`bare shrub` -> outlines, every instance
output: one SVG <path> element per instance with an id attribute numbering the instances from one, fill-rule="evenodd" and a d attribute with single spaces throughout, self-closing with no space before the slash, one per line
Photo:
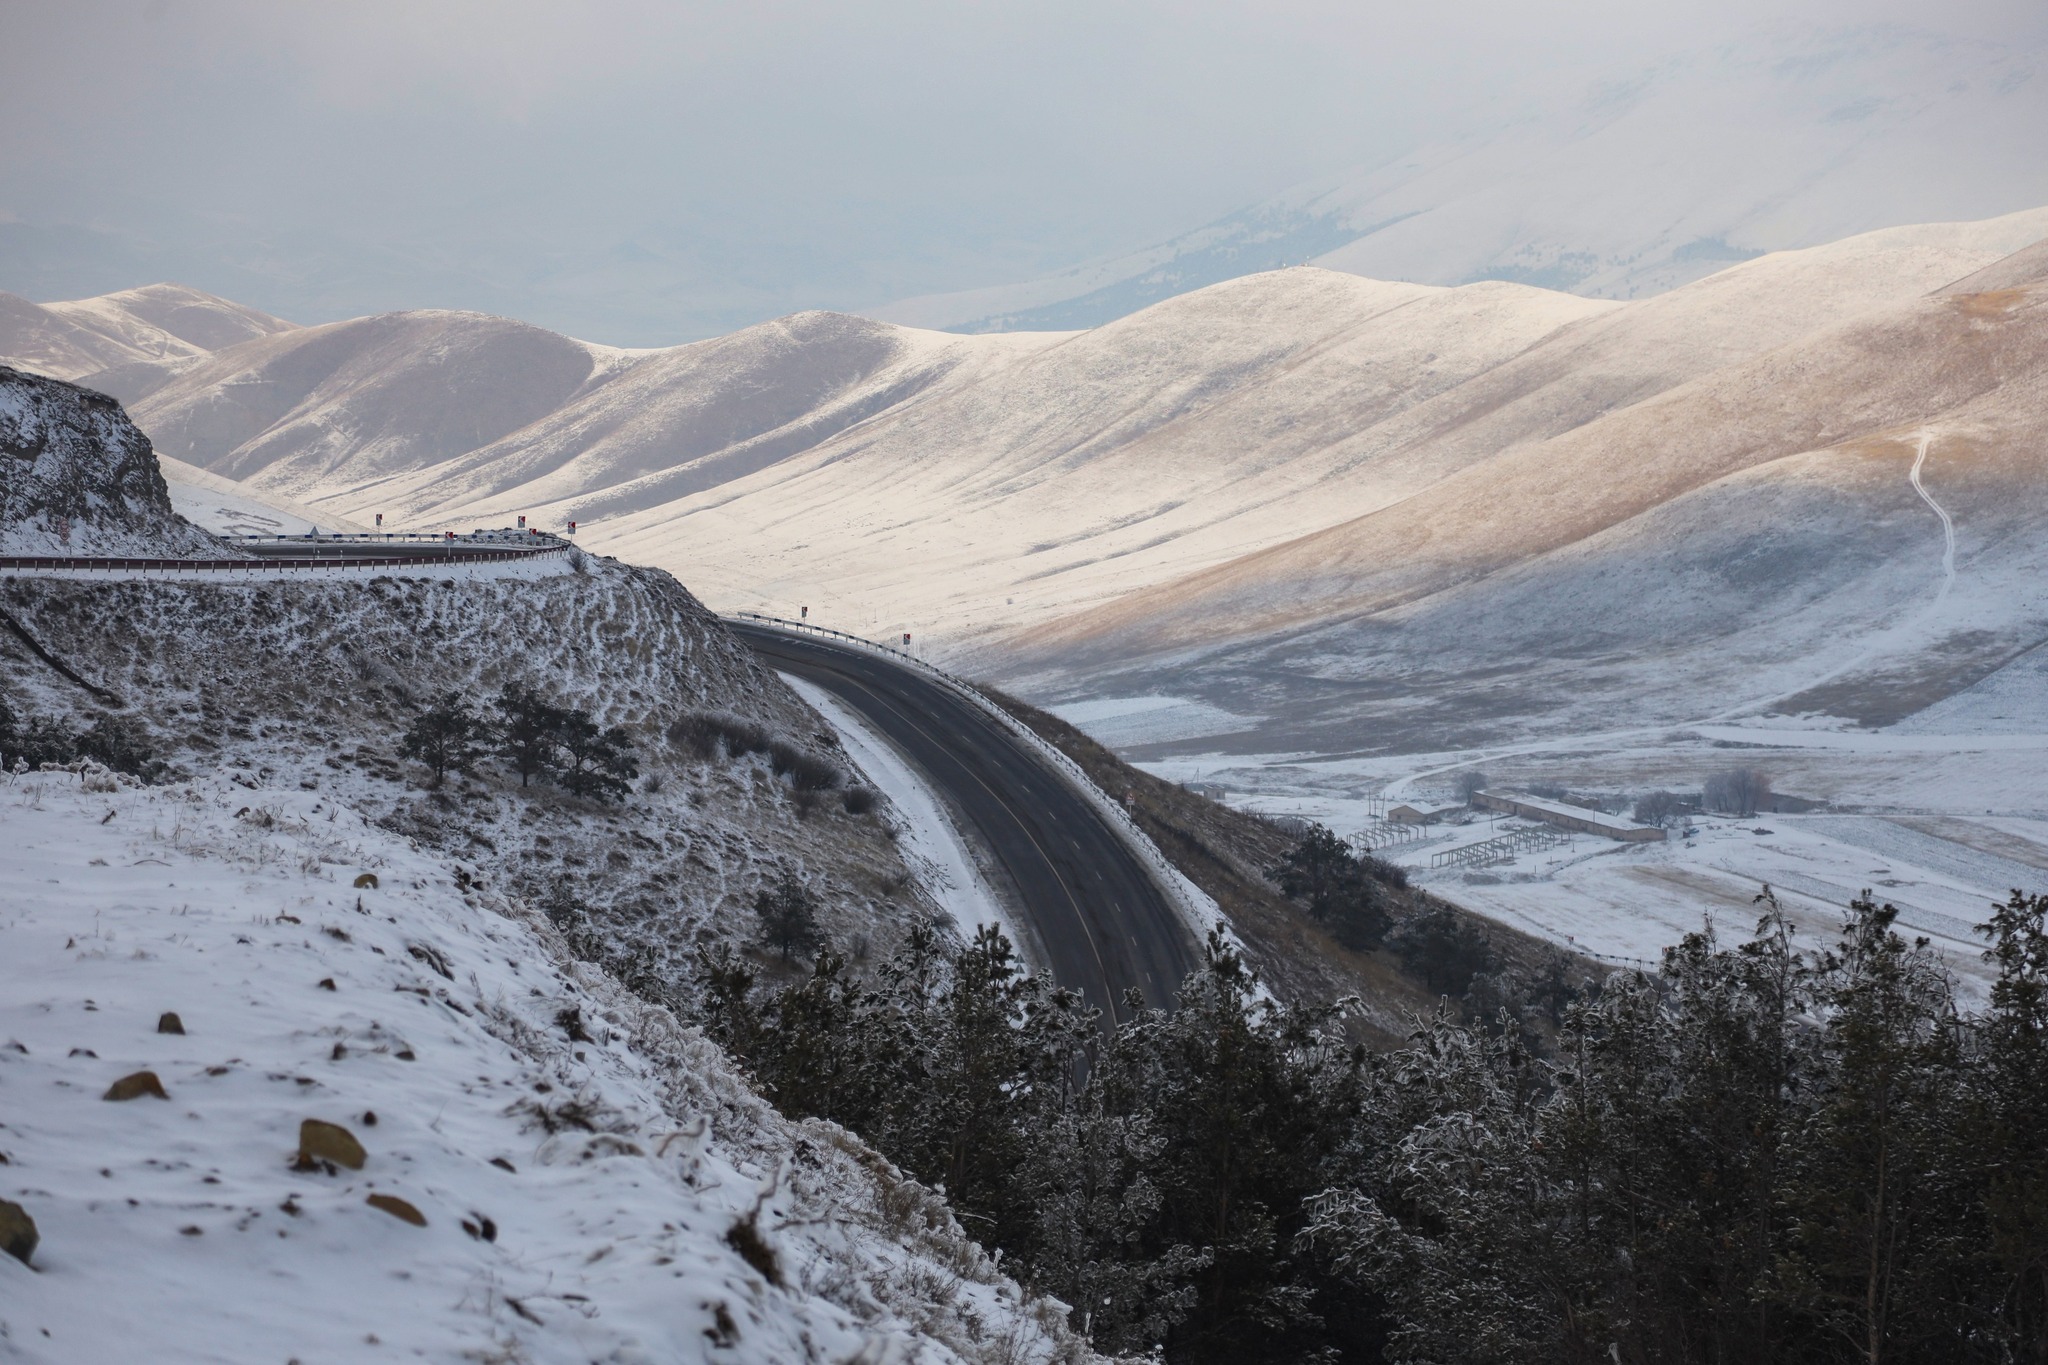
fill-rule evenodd
<path id="1" fill-rule="evenodd" d="M 768 730 L 758 723 L 728 718 L 722 735 L 728 754 L 736 758 L 750 753 L 768 752 L 774 742 Z"/>
<path id="2" fill-rule="evenodd" d="M 721 746 L 729 756 L 736 758 L 755 752 L 767 752 L 774 741 L 765 726 L 724 712 L 690 712 L 669 725 L 666 736 L 674 746 L 700 759 L 709 759 L 716 756 Z"/>
<path id="3" fill-rule="evenodd" d="M 864 815 L 874 810 L 877 803 L 877 794 L 873 789 L 863 786 L 850 786 L 844 791 L 842 799 L 846 812 L 853 815 Z"/>
<path id="4" fill-rule="evenodd" d="M 785 741 L 773 740 L 768 747 L 772 770 L 779 776 L 786 776 L 797 790 L 814 792 L 830 790 L 839 786 L 844 776 L 836 765 Z"/>
<path id="5" fill-rule="evenodd" d="M 1658 790 L 1646 794 L 1636 800 L 1632 810 L 1633 817 L 1637 822 L 1648 825 L 1662 825 L 1682 818 L 1692 804 L 1674 792 Z"/>
<path id="6" fill-rule="evenodd" d="M 1708 809 L 1721 813 L 1744 817 L 1753 815 L 1771 803 L 1771 781 L 1769 776 L 1755 769 L 1733 768 L 1712 773 L 1706 780 L 1703 789 L 1703 803 Z"/>
<path id="7" fill-rule="evenodd" d="M 723 729 L 717 718 L 707 713 L 693 712 L 684 715 L 669 726 L 666 736 L 673 746 L 701 760 L 714 757 L 723 737 Z"/>

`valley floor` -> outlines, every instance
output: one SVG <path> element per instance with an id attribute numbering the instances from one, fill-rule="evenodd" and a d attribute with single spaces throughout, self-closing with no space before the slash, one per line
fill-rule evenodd
<path id="1" fill-rule="evenodd" d="M 1834 730 L 1767 722 L 1715 725 L 1658 733 L 1569 736 L 1532 745 L 1479 751 L 1361 757 L 1195 754 L 1142 764 L 1161 777 L 1201 787 L 1242 808 L 1314 819 L 1344 834 L 1370 829 L 1392 833 L 1375 818 L 1392 799 L 1450 801 L 1460 773 L 1482 769 L 1492 787 L 1511 790 L 1544 783 L 1587 794 L 1635 795 L 1658 789 L 1697 793 L 1708 773 L 1739 766 L 1760 771 L 1800 809 L 1742 818 L 1696 816 L 1691 837 L 1626 845 L 1589 834 L 1485 868 L 1431 867 L 1443 853 L 1529 824 L 1491 815 L 1433 826 L 1379 851 L 1428 889 L 1497 921 L 1613 962 L 1648 961 L 1711 916 L 1724 937 L 1746 936 L 1755 918 L 1755 896 L 1768 883 L 1812 946 L 1831 941 L 1848 900 L 1865 891 L 1898 907 L 1903 930 L 1930 938 L 1968 994 L 1979 994 L 1990 977 L 1974 927 L 2015 887 L 2032 892 L 2048 887 L 2048 736 L 2004 706 L 1982 716 L 1956 715 L 1948 733 Z M 1112 734 L 1120 721 L 1153 738 L 1175 707 L 1162 698 L 1145 707 L 1083 703 Z"/>

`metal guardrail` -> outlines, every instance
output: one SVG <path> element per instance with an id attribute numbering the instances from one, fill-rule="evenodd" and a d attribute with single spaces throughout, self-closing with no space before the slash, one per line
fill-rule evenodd
<path id="1" fill-rule="evenodd" d="M 523 539 L 495 543 L 467 536 L 453 540 L 420 536 L 418 543 L 444 547 L 437 553 L 361 555 L 310 555 L 301 557 L 253 554 L 245 558 L 174 558 L 131 556 L 0 556 L 0 572 L 87 572 L 259 576 L 266 573 L 371 568 L 401 569 L 526 560 L 567 553 L 570 543 L 553 537 L 536 537 L 547 543 L 529 543 Z M 354 544 L 383 543 L 383 537 L 265 537 L 222 538 L 273 544 Z M 491 548 L 459 548 L 489 544 Z"/>
<path id="2" fill-rule="evenodd" d="M 1129 849 L 1153 871 L 1155 881 L 1177 907 L 1198 945 L 1218 922 L 1226 924 L 1216 907 L 1167 859 L 1121 803 L 1107 795 L 1073 759 L 995 703 L 971 683 L 905 651 L 845 632 L 754 612 L 736 612 L 731 618 L 796 634 L 820 636 L 892 658 L 942 683 L 976 706 L 1041 756 L 1104 816 Z"/>
<path id="3" fill-rule="evenodd" d="M 230 543 L 255 545 L 338 544 L 479 544 L 502 545 L 509 549 L 540 548 L 566 548 L 572 543 L 568 539 L 533 528 L 497 528 L 490 530 L 480 528 L 470 533 L 426 532 L 385 532 L 257 533 L 216 537 Z"/>

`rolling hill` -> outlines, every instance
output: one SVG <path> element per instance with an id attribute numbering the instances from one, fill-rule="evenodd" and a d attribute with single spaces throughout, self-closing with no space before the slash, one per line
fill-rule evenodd
<path id="1" fill-rule="evenodd" d="M 98 375 L 103 388 L 118 387 L 107 380 L 137 366 L 137 378 L 151 371 L 163 376 L 208 353 L 243 341 L 296 330 L 294 324 L 182 285 L 161 283 L 87 299 L 39 304 L 0 291 L 0 356 L 17 366 L 71 381 Z"/>
<path id="2" fill-rule="evenodd" d="M 1300 267 L 1223 281 L 1086 332 L 957 336 L 828 313 L 803 313 L 709 341 L 657 351 L 618 351 L 483 314 L 414 311 L 257 336 L 163 363 L 132 409 L 164 454 L 320 517 L 428 526 L 574 519 L 588 547 L 683 574 L 718 607 L 791 610 L 876 635 L 907 631 L 944 654 L 1048 697 L 1164 689 L 1255 720 L 1235 744 L 1352 745 L 1355 717 L 1422 686 L 1416 733 L 1568 711 L 1628 694 L 1645 714 L 1686 716 L 1696 695 L 1752 700 L 1827 685 L 1812 707 L 1875 718 L 1978 676 L 2033 629 L 2022 582 L 2030 548 L 2027 439 L 2039 410 L 2031 307 L 2048 209 L 1980 222 L 1896 228 L 1743 262 L 1652 298 L 1625 304 L 1496 280 L 1447 289 Z M 1923 427 L 1934 432 L 1922 483 L 1958 526 L 1957 573 L 1941 617 L 1973 622 L 1932 661 L 1925 641 L 1884 651 L 1898 677 L 1865 687 L 1855 657 L 1925 594 L 1934 512 L 1907 478 Z M 1500 684 L 1500 659 L 1535 660 Z"/>

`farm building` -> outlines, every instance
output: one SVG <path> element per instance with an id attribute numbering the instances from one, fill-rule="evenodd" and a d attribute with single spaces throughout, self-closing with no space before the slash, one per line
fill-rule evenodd
<path id="1" fill-rule="evenodd" d="M 1640 825 L 1620 817 L 1559 802 L 1517 793 L 1477 792 L 1471 801 L 1475 807 L 1540 821 L 1559 828 L 1598 835 L 1623 842 L 1654 842 L 1666 840 L 1666 831 L 1660 827 Z"/>

